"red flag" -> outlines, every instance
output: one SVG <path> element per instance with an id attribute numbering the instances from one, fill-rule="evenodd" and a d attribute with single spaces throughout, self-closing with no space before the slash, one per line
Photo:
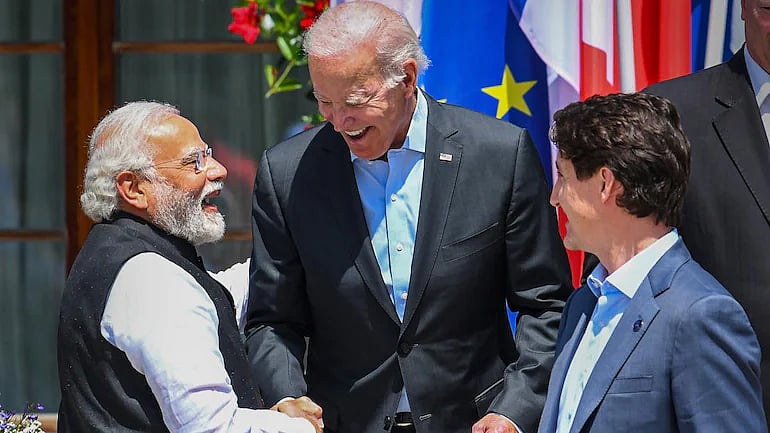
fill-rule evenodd
<path id="1" fill-rule="evenodd" d="M 617 2 L 610 0 L 581 0 L 580 5 L 580 36 L 579 40 L 580 62 L 580 87 L 579 92 L 581 101 L 595 94 L 603 95 L 624 91 L 637 91 L 653 83 L 689 73 L 691 68 L 690 61 L 690 30 L 691 24 L 690 1 L 650 0 L 636 0 L 626 3 L 626 7 L 618 8 Z M 584 252 L 567 250 L 571 268 L 573 284 L 577 288 L 581 281 L 584 259 Z M 559 228 L 561 235 L 565 235 L 566 215 L 559 209 Z M 628 64 L 620 64 L 623 58 Z"/>
<path id="2" fill-rule="evenodd" d="M 631 3 L 631 10 L 633 26 L 633 44 L 635 64 L 635 90 L 640 90 L 651 84 L 690 73 L 691 69 L 691 6 L 690 1 L 648 0 L 636 0 Z"/>

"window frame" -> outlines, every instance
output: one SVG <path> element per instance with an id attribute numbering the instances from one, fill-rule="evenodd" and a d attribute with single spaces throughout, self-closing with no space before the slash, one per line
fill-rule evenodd
<path id="1" fill-rule="evenodd" d="M 63 56 L 64 119 L 65 175 L 65 230 L 44 230 L 10 229 L 0 230 L 0 241 L 66 241 L 66 269 L 69 270 L 75 258 L 82 247 L 93 224 L 80 207 L 79 200 L 82 189 L 82 178 L 88 157 L 87 141 L 91 131 L 102 117 L 116 104 L 116 57 L 123 53 L 256 53 L 280 52 L 275 43 L 259 41 L 251 45 L 236 41 L 153 41 L 131 42 L 115 40 L 116 16 L 116 0 L 62 0 L 62 41 L 26 42 L 0 42 L 0 55 L 11 54 L 57 53 Z M 251 232 L 244 230 L 226 232 L 224 240 L 251 240 Z"/>

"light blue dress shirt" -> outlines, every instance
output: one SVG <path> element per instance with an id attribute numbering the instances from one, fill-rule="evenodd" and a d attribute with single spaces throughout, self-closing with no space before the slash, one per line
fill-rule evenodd
<path id="1" fill-rule="evenodd" d="M 417 90 L 417 103 L 404 144 L 401 148 L 388 150 L 387 161 L 361 159 L 351 153 L 354 171 L 372 245 L 383 279 L 400 319 L 403 320 L 409 285 L 419 213 L 424 167 L 428 109 L 426 100 L 422 92 Z M 405 389 L 399 403 L 398 411 L 410 411 Z"/>
<path id="2" fill-rule="evenodd" d="M 610 275 L 601 263 L 597 266 L 587 280 L 588 287 L 597 298 L 597 304 L 569 367 L 560 397 L 556 433 L 567 433 L 570 429 L 585 387 L 597 362 L 629 303 L 636 293 L 643 280 L 658 261 L 676 242 L 679 238 L 677 231 L 673 230 L 636 255 Z"/>
<path id="3" fill-rule="evenodd" d="M 770 141 L 770 74 L 761 67 L 751 56 L 747 48 L 744 46 L 745 61 L 752 86 L 760 112 L 763 124 L 768 141 Z"/>

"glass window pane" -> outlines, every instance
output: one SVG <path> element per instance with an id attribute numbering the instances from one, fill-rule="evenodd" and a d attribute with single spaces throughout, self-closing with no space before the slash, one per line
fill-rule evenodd
<path id="1" fill-rule="evenodd" d="M 7 196 L 4 205 L 0 207 L 0 229 L 61 229 L 65 228 L 64 203 L 64 163 L 62 63 L 60 54 L 39 54 L 27 55 L 5 54 L 0 56 L 0 190 Z"/>
<path id="2" fill-rule="evenodd" d="M 0 15 L 0 42 L 57 42 L 62 40 L 62 1 L 40 0 L 2 0 L 1 5 L 2 11 Z"/>
<path id="3" fill-rule="evenodd" d="M 225 216 L 229 232 L 238 231 L 250 232 L 251 199 L 257 162 L 263 150 L 284 138 L 302 130 L 301 115 L 317 111 L 317 105 L 299 91 L 277 94 L 265 100 L 264 95 L 267 88 L 262 72 L 265 62 L 275 62 L 279 54 L 182 54 L 174 55 L 142 54 L 124 54 L 119 59 L 118 101 L 145 99 L 167 102 L 179 107 L 183 115 L 196 124 L 204 140 L 213 148 L 215 158 L 229 170 L 225 188 L 217 203 Z M 307 80 L 307 70 L 304 74 L 303 80 Z"/>
<path id="4" fill-rule="evenodd" d="M 2 335 L 0 351 L 0 401 L 6 408 L 22 409 L 27 402 L 40 402 L 46 407 L 46 412 L 57 412 L 59 396 L 56 343 L 59 305 L 65 278 L 65 244 L 61 242 L 0 242 L 0 294 L 2 309 L 0 316 L 0 328 Z"/>
<path id="5" fill-rule="evenodd" d="M 243 40 L 240 36 L 231 34 L 227 30 L 228 25 L 232 22 L 231 9 L 237 2 L 233 0 L 166 0 L 162 1 L 152 0 L 118 0 L 116 6 L 117 20 L 117 40 L 129 42 L 148 41 L 162 41 L 205 40 L 210 41 Z"/>

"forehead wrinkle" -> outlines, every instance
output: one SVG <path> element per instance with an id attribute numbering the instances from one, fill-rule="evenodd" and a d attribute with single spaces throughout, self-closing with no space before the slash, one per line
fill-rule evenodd
<path id="1" fill-rule="evenodd" d="M 365 99 L 372 97 L 376 91 L 369 88 L 373 86 L 362 85 L 352 90 L 345 96 L 343 101 L 335 101 L 330 98 L 317 90 L 318 89 L 313 89 L 313 93 L 316 99 L 333 102 L 344 102 L 348 104 L 360 102 Z"/>

